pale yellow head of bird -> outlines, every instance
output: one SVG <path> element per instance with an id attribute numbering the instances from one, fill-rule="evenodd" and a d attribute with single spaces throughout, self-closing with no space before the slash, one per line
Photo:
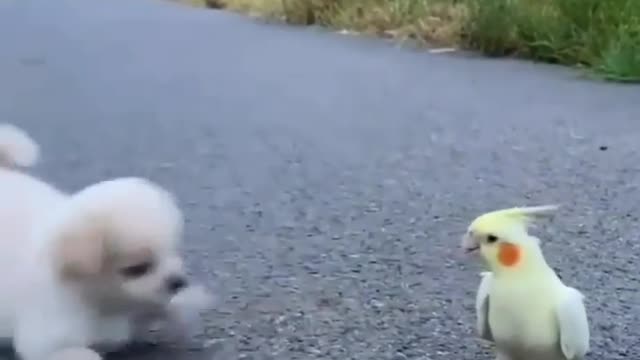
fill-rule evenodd
<path id="1" fill-rule="evenodd" d="M 538 239 L 528 234 L 528 228 L 535 220 L 549 216 L 557 210 L 557 204 L 531 207 L 520 207 L 498 210 L 483 214 L 475 219 L 470 225 L 462 240 L 462 247 L 468 252 L 479 250 L 482 256 L 492 268 L 499 267 L 514 267 L 520 263 L 528 250 L 539 249 Z"/>

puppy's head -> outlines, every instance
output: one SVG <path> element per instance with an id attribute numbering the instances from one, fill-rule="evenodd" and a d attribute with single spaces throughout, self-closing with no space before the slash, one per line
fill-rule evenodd
<path id="1" fill-rule="evenodd" d="M 66 206 L 58 215 L 52 230 L 52 256 L 58 276 L 65 282 L 78 286 L 84 294 L 101 306 L 116 309 L 168 304 L 173 296 L 188 285 L 178 250 L 182 235 L 183 219 L 172 195 L 149 181 L 138 178 L 120 178 L 95 184 L 71 196 Z"/>

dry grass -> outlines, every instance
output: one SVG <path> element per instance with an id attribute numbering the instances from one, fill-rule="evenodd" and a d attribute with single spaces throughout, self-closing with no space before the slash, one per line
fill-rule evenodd
<path id="1" fill-rule="evenodd" d="M 221 0 L 229 9 L 243 12 L 247 12 L 285 19 L 288 23 L 309 25 L 318 24 L 334 28 L 397 38 L 410 38 L 443 44 L 456 44 L 466 16 L 465 6 L 455 1 L 449 0 L 368 0 L 361 1 L 355 0 Z"/>
<path id="2" fill-rule="evenodd" d="M 176 0 L 177 2 L 188 5 L 193 6 L 202 7 L 207 7 L 206 0 Z"/>
<path id="3" fill-rule="evenodd" d="M 224 7 L 231 10 L 270 18 L 283 18 L 285 14 L 284 5 L 284 0 L 220 0 Z"/>

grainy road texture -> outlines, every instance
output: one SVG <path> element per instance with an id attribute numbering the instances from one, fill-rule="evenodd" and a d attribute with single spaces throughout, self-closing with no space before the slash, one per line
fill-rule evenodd
<path id="1" fill-rule="evenodd" d="M 177 192 L 189 220 L 186 250 L 192 272 L 219 292 L 219 307 L 207 315 L 205 329 L 185 345 L 162 344 L 114 355 L 112 359 L 257 359 L 394 359 L 490 360 L 489 352 L 472 336 L 473 298 L 479 278 L 479 261 L 462 255 L 457 244 L 468 222 L 480 212 L 505 206 L 559 202 L 566 206 L 556 219 L 537 230 L 549 259 L 565 280 L 586 292 L 594 331 L 591 360 L 636 359 L 640 351 L 640 277 L 638 273 L 640 197 L 640 90 L 636 87 L 588 82 L 569 70 L 508 60 L 487 60 L 458 55 L 432 55 L 396 47 L 382 41 L 352 38 L 314 30 L 263 25 L 228 13 L 198 10 L 153 0 L 5 0 L 0 3 L 0 119 L 25 127 L 43 145 L 44 157 L 36 172 L 69 191 L 96 181 L 122 175 L 145 175 Z"/>

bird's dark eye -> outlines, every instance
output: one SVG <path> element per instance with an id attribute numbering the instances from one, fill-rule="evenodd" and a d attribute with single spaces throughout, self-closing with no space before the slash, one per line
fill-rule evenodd
<path id="1" fill-rule="evenodd" d="M 144 262 L 139 264 L 128 266 L 120 269 L 121 274 L 126 277 L 131 278 L 136 278 L 146 275 L 152 268 L 154 264 L 150 261 Z"/>
<path id="2" fill-rule="evenodd" d="M 487 237 L 487 242 L 489 243 L 493 243 L 497 241 L 498 239 L 498 237 L 492 234 L 489 234 Z"/>

